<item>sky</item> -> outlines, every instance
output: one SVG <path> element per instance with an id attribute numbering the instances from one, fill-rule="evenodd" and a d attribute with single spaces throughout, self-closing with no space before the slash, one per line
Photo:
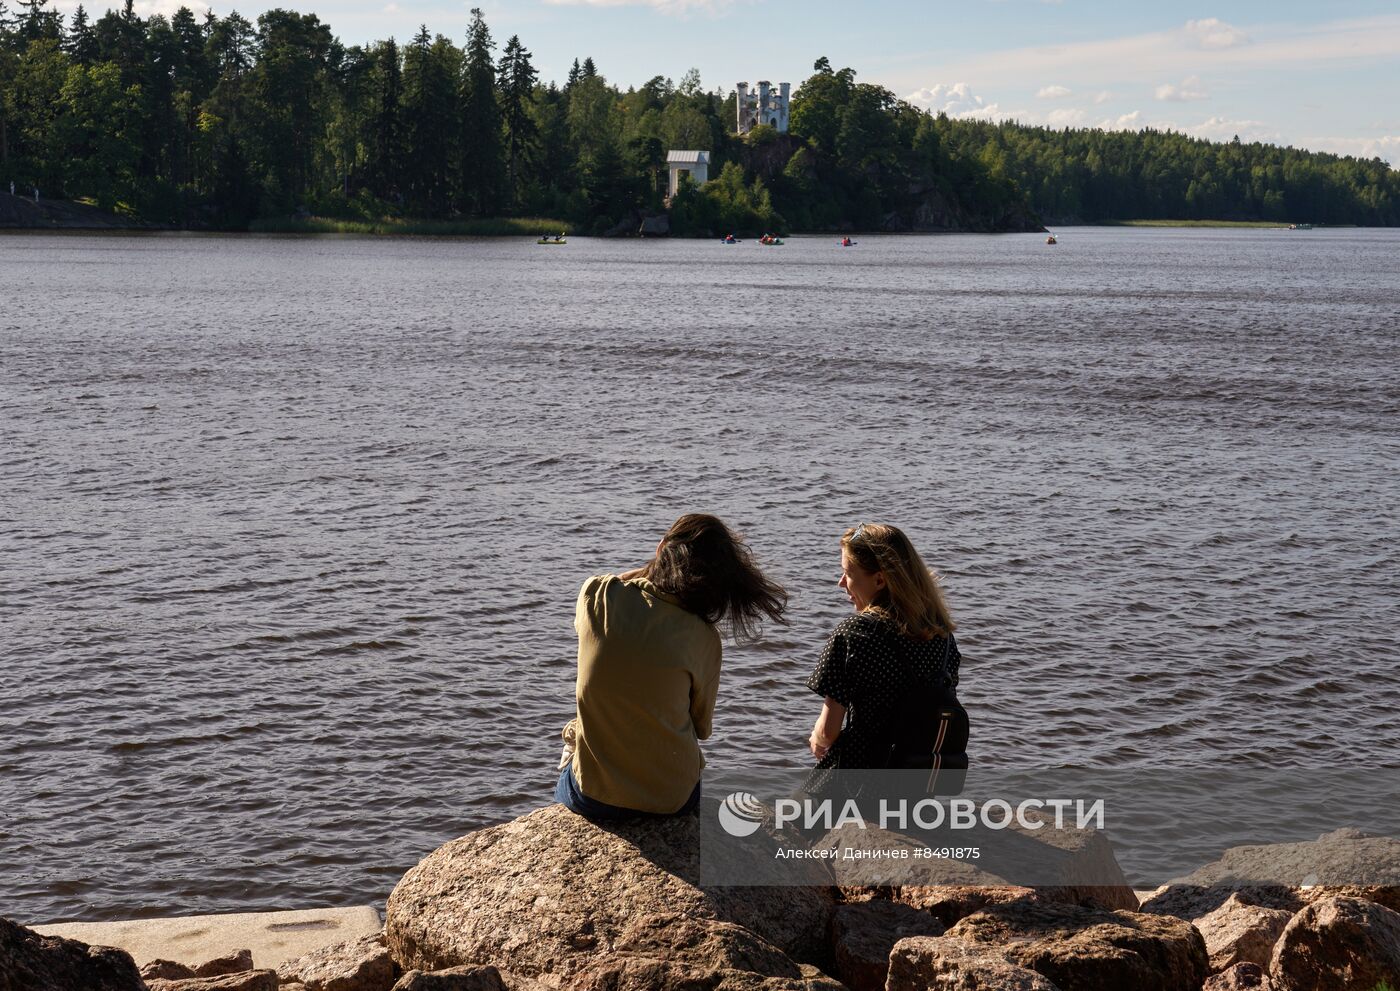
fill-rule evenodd
<path id="1" fill-rule="evenodd" d="M 816 0 L 284 0 L 282 6 L 319 15 L 347 45 L 410 36 L 422 25 L 462 42 L 472 6 L 480 6 L 497 43 L 518 34 L 545 80 L 563 80 L 573 59 L 591 55 L 603 76 L 626 89 L 659 75 L 679 81 L 688 68 L 698 68 L 705 89 L 731 91 L 737 81 L 791 81 L 795 90 L 820 55 L 924 108 L 965 116 L 1058 126 L 1171 129 L 1221 141 L 1232 137 L 1383 159 L 1400 168 L 1400 3 L 1395 0 L 1213 0 L 1149 3 L 1102 0 L 939 0 L 871 2 Z M 169 11 L 181 0 L 136 0 L 138 12 Z M 240 12 L 251 18 L 273 3 L 238 0 Z M 228 13 L 230 0 L 211 0 L 217 13 Z"/>

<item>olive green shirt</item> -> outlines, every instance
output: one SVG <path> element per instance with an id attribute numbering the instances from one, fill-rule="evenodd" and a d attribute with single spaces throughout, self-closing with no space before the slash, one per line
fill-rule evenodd
<path id="1" fill-rule="evenodd" d="M 637 811 L 671 813 L 681 809 L 700 780 L 704 759 L 697 741 L 710 737 L 721 664 L 721 640 L 715 627 L 679 606 L 675 597 L 660 591 L 646 579 L 623 579 L 608 574 L 585 581 L 576 606 L 575 628 L 578 634 L 574 774 L 581 792 L 594 800 Z"/>

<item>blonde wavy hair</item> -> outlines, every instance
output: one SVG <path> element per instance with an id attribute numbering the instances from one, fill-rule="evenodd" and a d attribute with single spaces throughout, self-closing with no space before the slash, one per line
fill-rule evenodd
<path id="1" fill-rule="evenodd" d="M 951 634 L 957 628 L 942 595 L 937 576 L 924 563 L 906 535 L 894 526 L 877 523 L 865 523 L 844 532 L 840 544 L 865 572 L 882 572 L 886 583 L 866 611 L 881 614 L 892 620 L 904 635 L 923 640 Z"/>

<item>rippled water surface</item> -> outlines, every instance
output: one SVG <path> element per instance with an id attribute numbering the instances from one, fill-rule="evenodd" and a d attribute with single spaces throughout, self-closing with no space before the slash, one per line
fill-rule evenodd
<path id="1" fill-rule="evenodd" d="M 500 240 L 0 236 L 0 618 L 0 914 L 31 922 L 379 902 L 406 868 L 443 840 L 549 801 L 558 730 L 572 709 L 574 594 L 584 576 L 639 564 L 677 513 L 712 510 L 739 527 L 792 596 L 791 623 L 752 647 L 728 648 L 710 764 L 799 765 L 817 701 L 802 686 L 826 632 L 844 613 L 835 540 L 847 525 L 876 518 L 901 524 L 944 577 L 957 618 L 976 759 L 1001 764 L 1400 763 L 1396 511 L 1400 501 L 1400 232 L 1067 230 L 1053 249 L 1036 236 L 884 237 L 842 250 L 823 237 L 781 246 L 580 240 L 558 249 Z"/>

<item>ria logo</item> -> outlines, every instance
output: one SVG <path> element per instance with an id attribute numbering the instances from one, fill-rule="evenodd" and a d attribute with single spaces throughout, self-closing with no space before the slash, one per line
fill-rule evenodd
<path id="1" fill-rule="evenodd" d="M 751 794 L 746 792 L 735 792 L 728 795 L 719 806 L 718 815 L 721 824 L 727 833 L 738 838 L 748 837 L 759 829 L 765 810 L 764 806 Z"/>

